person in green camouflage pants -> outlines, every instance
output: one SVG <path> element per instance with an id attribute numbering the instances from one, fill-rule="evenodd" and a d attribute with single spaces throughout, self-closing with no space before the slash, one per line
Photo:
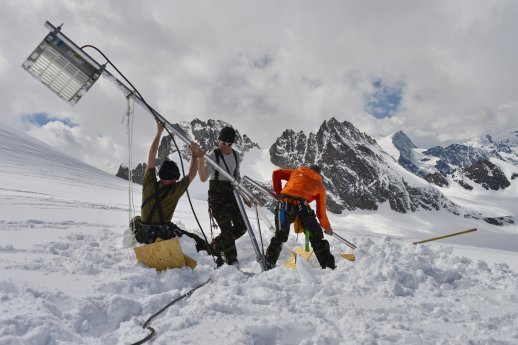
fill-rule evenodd
<path id="1" fill-rule="evenodd" d="M 211 214 L 216 221 L 222 233 L 213 240 L 213 245 L 218 252 L 223 252 L 226 264 L 238 265 L 236 246 L 234 242 L 246 232 L 246 227 L 233 192 L 233 187 L 230 180 L 221 174 L 213 167 L 205 163 L 204 155 L 201 154 L 198 169 L 201 182 L 204 182 L 209 179 L 208 201 Z M 231 147 L 236 138 L 236 133 L 234 129 L 230 127 L 225 127 L 220 131 L 218 139 L 218 148 L 213 151 L 210 156 L 218 165 L 236 179 L 240 180 L 239 161 L 239 156 Z"/>

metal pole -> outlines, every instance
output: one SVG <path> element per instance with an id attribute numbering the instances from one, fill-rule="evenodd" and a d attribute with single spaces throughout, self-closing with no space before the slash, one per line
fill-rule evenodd
<path id="1" fill-rule="evenodd" d="M 334 236 L 342 242 L 348 246 L 353 249 L 356 249 L 357 247 L 355 245 L 348 241 L 346 239 L 339 235 L 335 232 L 333 232 L 333 236 Z"/>
<path id="2" fill-rule="evenodd" d="M 254 250 L 256 254 L 257 261 L 260 264 L 262 271 L 266 271 L 266 266 L 265 259 L 260 250 L 251 225 L 248 218 L 242 201 L 241 196 L 237 190 L 238 189 L 234 189 L 233 192 L 243 219 L 247 228 Z"/>
<path id="3" fill-rule="evenodd" d="M 276 201 L 278 200 L 278 196 L 274 193 L 271 191 L 247 176 L 245 176 L 244 175 L 243 180 L 251 184 L 255 187 L 259 189 L 264 195 L 269 197 Z"/>

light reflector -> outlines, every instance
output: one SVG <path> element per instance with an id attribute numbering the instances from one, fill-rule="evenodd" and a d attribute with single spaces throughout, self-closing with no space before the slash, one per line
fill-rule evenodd
<path id="1" fill-rule="evenodd" d="M 76 104 L 95 82 L 102 73 L 103 67 L 98 64 L 81 51 L 73 42 L 69 40 L 63 35 L 59 33 L 59 28 L 53 32 L 49 33 L 30 55 L 22 65 L 25 70 L 59 96 L 59 97 L 72 104 Z"/>

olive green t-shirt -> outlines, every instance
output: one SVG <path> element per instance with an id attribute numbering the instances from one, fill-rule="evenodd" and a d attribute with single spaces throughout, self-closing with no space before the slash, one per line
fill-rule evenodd
<path id="1" fill-rule="evenodd" d="M 190 183 L 188 176 L 186 176 L 174 183 L 172 188 L 164 199 L 163 198 L 160 202 L 165 224 L 171 221 L 175 209 L 180 198 L 187 189 Z M 142 201 L 143 202 L 149 198 L 155 191 L 157 184 L 159 189 L 165 187 L 159 184 L 158 180 L 157 180 L 155 168 L 151 168 L 145 173 L 143 186 Z M 142 221 L 146 222 L 155 204 L 155 198 L 141 208 L 141 213 Z M 160 224 L 160 216 L 157 208 L 148 224 L 153 224 L 157 225 Z"/>

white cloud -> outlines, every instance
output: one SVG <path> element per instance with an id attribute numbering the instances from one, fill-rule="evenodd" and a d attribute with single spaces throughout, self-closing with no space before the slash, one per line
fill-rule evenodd
<path id="1" fill-rule="evenodd" d="M 118 144 L 114 143 L 111 138 L 87 133 L 79 126 L 74 127 L 70 127 L 59 121 L 52 121 L 40 127 L 36 126 L 31 126 L 27 131 L 28 134 L 58 149 L 62 152 L 76 158 L 100 169 L 115 174 L 121 162 L 121 156 L 124 152 L 127 156 L 127 149 Z"/>
<path id="2" fill-rule="evenodd" d="M 155 1 L 151 3 L 133 0 L 124 2 L 97 0 L 82 2 L 39 0 L 7 1 L 0 16 L 5 29 L 0 34 L 0 44 L 10 49 L 2 53 L 9 66 L 3 72 L 1 101 L 4 106 L 4 120 L 16 126 L 22 113 L 46 112 L 73 119 L 87 133 L 99 133 L 123 148 L 126 138 L 119 121 L 127 105 L 122 94 L 102 78 L 75 108 L 71 108 L 24 74 L 19 65 L 48 31 L 41 26 L 47 19 L 57 25 L 64 23 L 62 31 L 80 45 L 92 44 L 104 51 L 123 73 L 130 79 L 152 106 L 171 121 L 218 118 L 231 123 L 263 145 L 270 145 L 285 128 L 313 131 L 325 120 L 334 115 L 339 121 L 348 120 L 372 136 L 383 135 L 402 129 L 419 145 L 445 144 L 449 141 L 485 131 L 489 132 L 516 128 L 516 111 L 507 117 L 498 115 L 503 106 L 517 102 L 518 48 L 514 43 L 518 25 L 518 3 L 514 1 L 487 2 L 482 0 L 464 1 L 328 1 L 321 3 L 310 1 L 213 2 Z M 391 119 L 377 120 L 366 113 L 364 98 L 372 89 L 373 80 L 382 80 L 391 85 L 403 84 L 401 104 Z M 138 157 L 143 156 L 154 129 L 151 119 L 143 110 L 137 110 L 139 122 L 135 142 L 139 147 Z M 92 49 L 87 51 L 102 64 L 105 60 Z M 88 156 L 100 152 L 85 144 Z M 13 42 L 13 32 L 19 35 Z"/>

